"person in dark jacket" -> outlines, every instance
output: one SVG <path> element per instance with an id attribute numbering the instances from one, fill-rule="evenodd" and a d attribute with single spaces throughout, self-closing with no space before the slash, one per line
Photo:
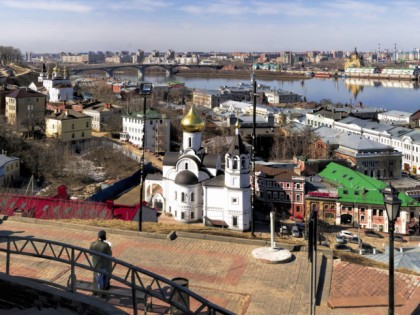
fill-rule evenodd
<path id="1" fill-rule="evenodd" d="M 110 288 L 110 277 L 112 269 L 112 264 L 111 260 L 101 256 L 97 255 L 92 255 L 93 265 L 95 269 L 93 277 L 93 282 L 98 289 L 107 290 Z M 90 245 L 90 250 L 96 251 L 107 255 L 112 256 L 112 252 L 111 248 L 110 243 L 106 241 L 106 232 L 102 230 L 98 232 L 98 239 Z"/>

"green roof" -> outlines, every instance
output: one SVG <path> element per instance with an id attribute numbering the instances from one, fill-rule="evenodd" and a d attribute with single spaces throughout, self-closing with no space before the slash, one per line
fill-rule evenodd
<path id="1" fill-rule="evenodd" d="M 361 203 L 384 205 L 383 196 L 381 190 L 389 184 L 358 172 L 335 163 L 332 162 L 327 165 L 325 169 L 318 174 L 320 176 L 327 182 L 337 187 L 338 191 L 338 198 L 340 202 Z M 400 192 L 398 197 L 402 202 L 402 207 L 413 206 L 420 206 L 420 203 L 404 193 Z"/>

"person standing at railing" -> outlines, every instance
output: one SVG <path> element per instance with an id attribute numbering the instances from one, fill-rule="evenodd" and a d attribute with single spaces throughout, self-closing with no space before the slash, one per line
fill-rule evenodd
<path id="1" fill-rule="evenodd" d="M 95 269 L 93 276 L 93 282 L 98 289 L 103 290 L 108 290 L 110 287 L 110 277 L 112 269 L 112 261 L 106 258 L 96 255 L 92 255 L 93 262 L 93 266 Z M 98 232 L 98 239 L 90 245 L 90 250 L 96 251 L 107 255 L 112 256 L 111 243 L 107 241 L 106 232 L 102 230 Z"/>

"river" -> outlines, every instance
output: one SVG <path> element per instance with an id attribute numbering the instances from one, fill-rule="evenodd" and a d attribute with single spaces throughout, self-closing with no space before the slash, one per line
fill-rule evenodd
<path id="1" fill-rule="evenodd" d="M 364 79 L 357 79 L 341 78 L 335 79 L 313 78 L 302 80 L 287 80 L 257 79 L 257 83 L 292 92 L 302 95 L 308 101 L 320 102 L 323 98 L 330 100 L 334 103 L 344 103 L 355 105 L 361 102 L 365 106 L 410 112 L 414 112 L 420 109 L 420 89 L 418 84 L 410 81 L 395 81 L 391 80 L 381 81 L 375 81 Z M 180 76 L 173 76 L 167 77 L 163 75 L 154 75 L 146 74 L 145 81 L 156 83 L 163 83 L 169 81 L 178 81 L 185 82 L 186 87 L 200 89 L 209 89 L 214 90 L 221 86 L 237 86 L 239 82 L 247 81 L 243 79 L 223 78 L 207 78 Z M 121 74 L 121 79 L 137 80 L 135 76 Z"/>

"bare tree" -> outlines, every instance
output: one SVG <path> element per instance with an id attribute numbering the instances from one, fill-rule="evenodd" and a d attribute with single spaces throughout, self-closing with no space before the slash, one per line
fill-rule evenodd
<path id="1" fill-rule="evenodd" d="M 313 130 L 310 126 L 306 126 L 302 129 L 295 128 L 293 125 L 289 125 L 284 128 L 285 132 L 284 143 L 284 155 L 283 153 L 284 158 L 291 158 L 294 156 L 310 156 L 311 144 L 315 141 L 316 137 Z"/>
<path id="2" fill-rule="evenodd" d="M 0 46 L 0 64 L 2 64 L 6 65 L 12 63 L 19 62 L 21 59 L 21 51 L 18 49 L 11 46 Z"/>

